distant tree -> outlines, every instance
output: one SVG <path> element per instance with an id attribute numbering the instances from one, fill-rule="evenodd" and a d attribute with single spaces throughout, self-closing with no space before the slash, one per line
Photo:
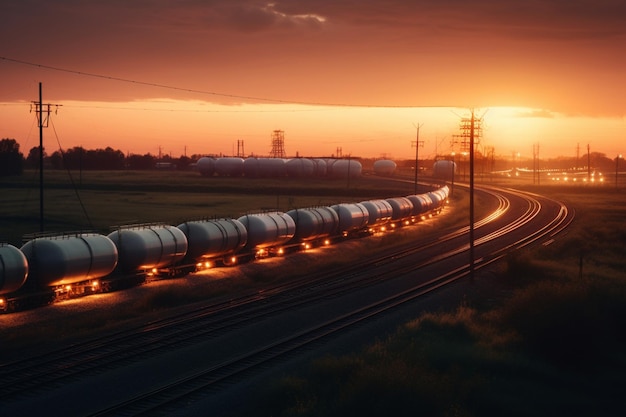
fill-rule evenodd
<path id="1" fill-rule="evenodd" d="M 34 146 L 36 147 L 31 148 L 26 159 L 26 167 L 29 168 L 34 169 L 38 169 L 40 165 L 40 158 L 39 160 L 40 151 L 39 146 Z M 48 158 L 44 147 L 44 158 Z"/>
<path id="2" fill-rule="evenodd" d="M 24 163 L 24 158 L 22 154 L 19 150 L 19 145 L 15 139 L 3 138 L 5 139 L 0 140 L 0 176 L 22 175 Z"/>
<path id="3" fill-rule="evenodd" d="M 181 156 L 178 160 L 177 166 L 179 170 L 187 170 L 191 164 L 192 162 L 191 158 L 190 158 L 186 156 Z"/>
<path id="4" fill-rule="evenodd" d="M 154 169 L 156 165 L 156 158 L 148 153 L 149 154 L 141 155 L 133 154 L 129 155 L 126 159 L 127 168 L 134 170 L 145 170 Z"/>

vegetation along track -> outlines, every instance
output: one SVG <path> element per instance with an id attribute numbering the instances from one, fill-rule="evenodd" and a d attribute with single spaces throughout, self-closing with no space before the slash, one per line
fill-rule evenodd
<path id="1" fill-rule="evenodd" d="M 424 278 L 388 297 L 354 307 L 349 311 L 273 340 L 250 346 L 249 350 L 193 374 L 161 383 L 158 388 L 119 399 L 120 403 L 102 407 L 98 414 L 111 415 L 164 412 L 179 409 L 181 402 L 187 403 L 217 382 L 251 372 L 259 365 L 269 363 L 304 346 L 309 346 L 320 339 L 344 330 L 469 274 L 467 228 L 445 232 L 436 242 L 424 242 L 341 268 L 330 273 L 305 276 L 287 285 L 267 289 L 263 292 L 244 296 L 227 303 L 212 305 L 135 329 L 77 345 L 67 349 L 5 365 L 0 368 L 0 400 L 18 404 L 42 391 L 50 391 L 61 385 L 134 362 L 205 339 L 214 338 L 237 327 L 251 325 L 262 316 L 273 316 L 348 293 L 418 271 Z M 481 268 L 500 258 L 510 250 L 546 238 L 548 242 L 572 221 L 572 215 L 564 205 L 543 198 L 510 190 L 482 189 L 497 201 L 497 208 L 476 223 L 477 236 L 475 269 Z"/>

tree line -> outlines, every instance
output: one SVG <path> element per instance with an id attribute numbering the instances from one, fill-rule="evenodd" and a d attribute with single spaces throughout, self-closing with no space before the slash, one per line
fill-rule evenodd
<path id="1" fill-rule="evenodd" d="M 44 169 L 95 170 L 119 170 L 128 169 L 135 170 L 166 169 L 187 170 L 193 162 L 201 156 L 196 154 L 191 157 L 183 156 L 176 158 L 166 155 L 160 158 L 149 153 L 143 155 L 135 154 L 125 154 L 120 150 L 116 150 L 110 147 L 102 149 L 86 149 L 82 147 L 74 147 L 63 151 L 58 150 L 49 155 L 43 150 Z M 39 169 L 40 163 L 40 150 L 38 146 L 31 148 L 26 157 L 20 150 L 19 143 L 14 139 L 5 138 L 0 140 L 0 176 L 22 175 L 24 169 Z"/>

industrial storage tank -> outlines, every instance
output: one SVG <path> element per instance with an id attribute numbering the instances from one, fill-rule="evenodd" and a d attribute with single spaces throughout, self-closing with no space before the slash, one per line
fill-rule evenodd
<path id="1" fill-rule="evenodd" d="M 373 167 L 374 171 L 376 175 L 389 176 L 394 174 L 397 167 L 397 165 L 394 161 L 390 160 L 382 159 L 384 160 L 378 160 L 374 162 Z"/>
<path id="2" fill-rule="evenodd" d="M 317 208 L 309 208 L 289 210 L 286 214 L 292 218 L 296 225 L 296 229 L 295 238 L 301 241 L 318 239 L 335 235 L 338 231 L 339 223 L 337 212 L 329 207 L 319 207 Z"/>
<path id="3" fill-rule="evenodd" d="M 118 249 L 119 255 L 119 268 L 125 271 L 139 271 L 165 267 L 176 263 L 185 257 L 188 247 L 187 239 L 183 231 L 171 225 L 139 225 L 119 228 L 108 235 Z"/>
<path id="4" fill-rule="evenodd" d="M 367 210 L 369 215 L 368 225 L 373 226 L 383 225 L 388 222 L 392 219 L 393 212 L 393 208 L 386 200 L 382 199 L 378 199 L 374 200 L 370 200 L 361 202 L 361 203 Z"/>
<path id="5" fill-rule="evenodd" d="M 361 176 L 362 170 L 362 165 L 359 161 L 352 159 L 337 159 L 339 160 L 327 161 L 328 171 L 328 175 L 334 178 L 356 178 Z"/>
<path id="6" fill-rule="evenodd" d="M 420 215 L 432 209 L 433 207 L 433 203 L 431 199 L 428 195 L 424 194 L 420 194 L 416 195 L 410 195 L 405 198 L 410 200 L 413 205 L 413 209 L 411 215 L 416 216 Z"/>
<path id="7" fill-rule="evenodd" d="M 410 217 L 413 210 L 413 205 L 409 199 L 405 197 L 397 197 L 393 198 L 385 199 L 391 206 L 393 210 L 392 219 L 394 221 L 406 219 Z"/>
<path id="8" fill-rule="evenodd" d="M 118 251 L 113 242 L 105 236 L 97 234 L 80 234 L 76 235 L 64 235 L 33 239 L 22 246 L 21 250 L 27 259 L 29 266 L 29 281 L 32 279 L 40 285 L 56 286 L 76 283 L 105 276 L 111 273 L 116 267 L 118 260 Z"/>
<path id="9" fill-rule="evenodd" d="M 452 179 L 457 167 L 455 162 L 448 160 L 437 160 L 433 165 L 433 177 L 448 180 Z"/>
<path id="10" fill-rule="evenodd" d="M 15 246 L 5 243 L 0 243 L 0 295 L 18 290 L 25 283 L 28 273 L 28 261 L 24 254 Z"/>
<path id="11" fill-rule="evenodd" d="M 250 214 L 242 216 L 238 219 L 246 228 L 248 232 L 248 239 L 246 247 L 251 248 L 264 248 L 281 245 L 289 241 L 294 237 L 296 230 L 296 225 L 293 219 L 283 212 L 270 212 L 268 213 Z"/>
<path id="12" fill-rule="evenodd" d="M 215 174 L 222 176 L 242 176 L 244 171 L 244 161 L 242 158 L 232 157 L 227 157 L 223 158 L 219 158 L 215 160 Z"/>
<path id="13" fill-rule="evenodd" d="M 188 243 L 187 259 L 196 259 L 217 257 L 232 253 L 244 247 L 247 242 L 248 235 L 245 227 L 240 221 L 233 219 L 218 219 L 216 220 L 189 221 L 176 226 L 185 234 Z"/>
<path id="14" fill-rule="evenodd" d="M 280 177 L 285 175 L 286 171 L 285 164 L 285 160 L 281 158 L 246 158 L 243 163 L 243 171 L 246 177 Z"/>
<path id="15" fill-rule="evenodd" d="M 291 177 L 302 178 L 309 178 L 313 176 L 315 172 L 315 165 L 313 161 L 309 159 L 305 158 L 294 158 L 288 160 L 285 165 L 286 170 L 286 174 Z"/>
<path id="16" fill-rule="evenodd" d="M 323 159 L 313 159 L 314 169 L 314 175 L 317 176 L 323 177 L 327 176 L 328 170 L 327 162 Z"/>
<path id="17" fill-rule="evenodd" d="M 207 157 L 202 157 L 197 161 L 196 166 L 197 169 L 202 176 L 213 176 L 215 172 L 215 159 Z"/>
<path id="18" fill-rule="evenodd" d="M 330 207 L 337 213 L 339 220 L 339 232 L 349 232 L 361 230 L 367 227 L 369 220 L 369 213 L 366 207 L 360 203 L 343 203 Z"/>

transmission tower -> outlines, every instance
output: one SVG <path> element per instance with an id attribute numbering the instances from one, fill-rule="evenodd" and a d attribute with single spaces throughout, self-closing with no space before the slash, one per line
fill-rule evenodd
<path id="1" fill-rule="evenodd" d="M 286 156 L 284 145 L 284 131 L 280 130 L 274 130 L 272 133 L 272 147 L 270 153 L 270 158 L 285 158 Z"/>

